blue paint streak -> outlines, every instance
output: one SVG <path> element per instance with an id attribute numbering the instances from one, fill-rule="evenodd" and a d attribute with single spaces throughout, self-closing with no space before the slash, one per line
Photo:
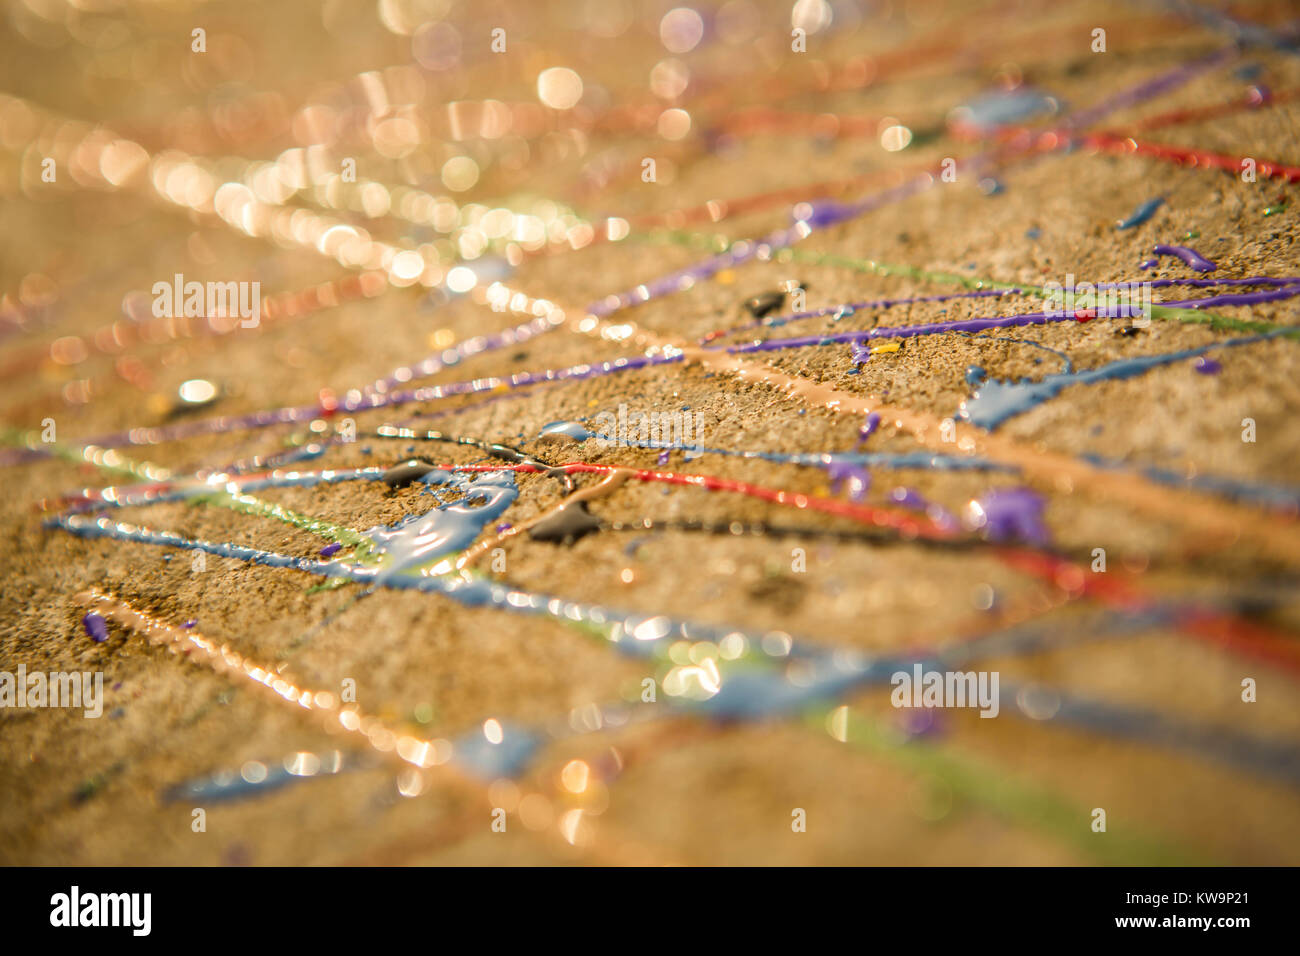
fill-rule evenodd
<path id="1" fill-rule="evenodd" d="M 1174 470 L 1152 465 L 1142 465 L 1119 461 L 1090 453 L 1083 453 L 1078 457 L 1094 466 L 1117 471 L 1136 471 L 1152 481 L 1175 487 L 1189 487 L 1218 494 L 1237 500 L 1286 511 L 1300 511 L 1300 487 L 1249 481 L 1230 477 L 1200 474 L 1189 477 Z"/>
<path id="2" fill-rule="evenodd" d="M 281 789 L 289 785 L 335 775 L 345 770 L 359 769 L 366 764 L 354 757 L 346 757 L 335 751 L 335 764 L 331 767 L 328 756 L 321 759 L 321 767 L 312 774 L 293 774 L 279 761 L 265 761 L 266 775 L 261 781 L 249 782 L 238 771 L 221 771 L 170 786 L 161 793 L 164 804 L 182 801 L 203 801 L 209 803 L 231 802 L 258 796 Z"/>
<path id="3" fill-rule="evenodd" d="M 1143 203 L 1128 217 L 1117 222 L 1117 229 L 1126 230 L 1142 224 L 1148 221 L 1165 201 L 1164 197 L 1156 197 Z"/>
<path id="4" fill-rule="evenodd" d="M 1025 412 L 1054 397 L 1070 386 L 1136 377 L 1154 368 L 1193 358 L 1217 349 L 1249 344 L 1294 332 L 1290 327 L 1259 335 L 1232 339 L 1197 348 L 1155 356 L 1143 356 L 1118 360 L 1094 369 L 1077 372 L 1062 372 L 1049 375 L 1039 382 L 1025 382 L 988 381 L 960 406 L 958 416 L 991 432 L 1009 419 Z"/>
<path id="5" fill-rule="evenodd" d="M 530 764 L 533 757 L 544 742 L 544 738 L 531 730 L 502 722 L 502 740 L 498 743 L 492 743 L 481 729 L 476 729 L 457 738 L 452 742 L 452 759 L 474 775 L 489 781 L 504 777 L 513 777 L 519 774 Z"/>
<path id="6" fill-rule="evenodd" d="M 514 473 L 510 471 L 486 472 L 468 476 L 464 473 L 435 470 L 419 479 L 427 485 L 445 486 L 462 493 L 463 497 L 453 502 L 439 505 L 425 514 L 411 516 L 391 526 L 378 526 L 362 533 L 376 544 L 376 552 L 385 560 L 384 569 L 377 580 L 382 583 L 395 575 L 468 548 L 487 525 L 502 516 L 518 494 Z"/>
<path id="7" fill-rule="evenodd" d="M 1010 91 L 999 91 L 983 95 L 955 109 L 952 114 L 958 122 L 970 125 L 982 130 L 990 130 L 1002 125 L 1021 122 L 1039 115 L 1057 113 L 1062 106 L 1056 98 L 1031 87 L 1021 87 Z"/>
<path id="8" fill-rule="evenodd" d="M 1294 787 L 1300 785 L 1300 750 L 1288 741 L 1276 741 L 1206 725 L 1189 725 L 1176 722 L 1156 712 L 1135 710 L 1049 691 L 1060 706 L 1046 721 L 1069 724 L 1089 731 L 1184 751 L 1263 776 L 1276 778 Z M 1000 696 L 1008 705 L 1015 700 L 1020 688 L 1005 684 L 1000 687 Z M 1016 712 L 1019 707 L 1009 707 L 1010 712 Z"/>

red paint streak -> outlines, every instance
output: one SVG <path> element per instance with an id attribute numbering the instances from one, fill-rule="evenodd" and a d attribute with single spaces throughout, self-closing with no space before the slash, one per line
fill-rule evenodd
<path id="1" fill-rule="evenodd" d="M 607 474 L 624 470 L 637 480 L 736 493 L 785 506 L 842 517 L 863 524 L 897 531 L 903 539 L 957 540 L 962 534 L 899 509 L 881 508 L 706 475 L 573 462 L 557 467 L 567 473 Z M 1070 598 L 1086 597 L 1118 610 L 1131 612 L 1152 609 L 1160 600 L 1137 587 L 1132 576 L 1116 570 L 1098 574 L 1067 558 L 1023 547 L 999 546 L 991 553 L 1007 566 L 1064 591 Z M 1300 676 L 1300 646 L 1286 636 L 1254 622 L 1213 609 L 1193 608 L 1178 616 L 1177 624 L 1185 631 L 1211 644 L 1268 662 Z M 440 464 L 432 466 L 447 471 L 474 472 L 508 471 L 539 474 L 544 470 L 529 464 L 486 463 L 466 465 Z M 181 486 L 177 481 L 115 489 L 121 498 L 140 491 L 165 492 Z M 236 476 L 230 480 L 237 484 L 271 478 L 274 470 Z M 85 503 L 103 499 L 99 491 L 67 498 L 66 503 Z"/>
<path id="2" fill-rule="evenodd" d="M 1139 155 L 1188 166 L 1220 169 L 1239 174 L 1243 169 L 1243 162 L 1250 157 L 1216 153 L 1196 148 L 1140 141 L 1116 133 L 1100 131 L 1086 134 L 1078 139 L 1083 146 L 1107 153 Z M 1278 178 L 1288 183 L 1300 182 L 1300 167 L 1290 166 L 1264 159 L 1256 159 L 1256 169 L 1258 176 L 1266 178 Z"/>
<path id="3" fill-rule="evenodd" d="M 997 549 L 998 557 L 1010 567 L 1057 585 L 1072 594 L 1082 595 L 1123 611 L 1136 611 L 1152 607 L 1157 601 L 1137 588 L 1130 577 L 1117 572 L 1095 573 L 1065 558 L 1019 548 Z M 1175 623 L 1185 631 L 1210 643 L 1248 656 L 1267 661 L 1294 674 L 1300 674 L 1300 646 L 1287 636 L 1243 618 L 1206 608 L 1193 608 L 1177 616 Z"/>
<path id="4" fill-rule="evenodd" d="M 558 467 L 566 473 L 591 473 L 606 474 L 617 471 L 627 471 L 635 480 L 704 488 L 708 490 L 733 492 L 798 509 L 834 515 L 874 526 L 896 530 L 906 539 L 949 540 L 958 537 L 957 533 L 930 521 L 901 510 L 860 505 L 840 500 L 765 487 L 745 482 L 706 475 L 670 472 L 583 463 L 570 463 Z M 528 464 L 509 465 L 481 464 L 477 465 L 440 465 L 436 467 L 451 471 L 512 471 L 536 473 L 541 470 Z"/>
<path id="5" fill-rule="evenodd" d="M 1300 89 L 1294 88 L 1275 92 L 1270 91 L 1263 97 L 1254 91 L 1243 98 L 1213 105 L 1175 110 L 1153 116 L 1126 126 L 1123 131 L 1144 131 L 1208 119 L 1215 118 L 1237 112 L 1260 109 L 1291 100 L 1300 94 Z"/>
<path id="6" fill-rule="evenodd" d="M 1120 131 L 1101 131 L 1078 133 L 1064 129 L 1038 131 L 1022 126 L 1008 126 L 998 130 L 993 137 L 1015 148 L 1040 152 L 1051 152 L 1075 147 L 1116 155 L 1137 155 L 1185 166 L 1224 170 L 1237 174 L 1243 171 L 1242 163 L 1249 158 L 1255 162 L 1257 175 L 1264 178 L 1276 178 L 1288 183 L 1300 182 L 1300 167 L 1290 166 L 1267 159 L 1218 153 L 1198 148 L 1138 140 Z M 973 138 L 976 134 L 969 130 L 955 128 L 951 131 L 960 138 Z"/>

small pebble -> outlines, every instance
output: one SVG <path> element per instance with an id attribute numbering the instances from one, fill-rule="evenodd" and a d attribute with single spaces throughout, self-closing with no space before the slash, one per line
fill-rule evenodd
<path id="1" fill-rule="evenodd" d="M 786 292 L 778 290 L 761 294 L 752 298 L 745 303 L 745 307 L 755 318 L 762 319 L 782 306 L 786 297 Z"/>
<path id="2" fill-rule="evenodd" d="M 390 488 L 399 488 L 408 485 L 434 470 L 434 466 L 429 463 L 416 460 L 412 460 L 393 466 L 383 473 L 382 479 Z"/>
<path id="3" fill-rule="evenodd" d="M 570 543 L 585 535 L 599 530 L 601 526 L 599 519 L 588 511 L 586 501 L 577 501 L 566 505 L 558 509 L 552 514 L 538 522 L 529 529 L 529 536 L 535 540 L 559 543 Z"/>

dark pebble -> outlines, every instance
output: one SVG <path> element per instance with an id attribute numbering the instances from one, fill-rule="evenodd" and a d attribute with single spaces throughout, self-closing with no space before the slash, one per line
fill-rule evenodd
<path id="1" fill-rule="evenodd" d="M 783 290 L 763 293 L 748 300 L 745 305 L 746 309 L 756 318 L 764 318 L 781 307 L 785 300 L 786 294 Z"/>
<path id="2" fill-rule="evenodd" d="M 589 512 L 585 502 L 581 501 L 565 506 L 553 514 L 529 528 L 529 536 L 535 540 L 560 543 L 573 541 L 589 533 L 599 530 L 601 526 L 600 520 Z"/>
<path id="3" fill-rule="evenodd" d="M 389 468 L 382 476 L 382 480 L 391 488 L 398 488 L 406 486 L 419 479 L 434 469 L 432 464 L 416 460 L 411 460 Z"/>

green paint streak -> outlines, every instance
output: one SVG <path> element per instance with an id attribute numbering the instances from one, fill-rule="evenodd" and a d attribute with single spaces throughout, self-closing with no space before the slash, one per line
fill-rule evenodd
<path id="1" fill-rule="evenodd" d="M 75 447 L 59 442 L 43 442 L 40 438 L 40 432 L 35 430 L 21 431 L 10 428 L 0 429 L 0 442 L 11 446 L 46 452 L 55 458 L 75 464 L 89 464 L 104 472 L 127 475 L 142 481 L 152 482 L 170 479 L 171 471 L 146 463 L 138 463 L 110 449 L 102 449 L 92 445 Z M 87 457 L 87 451 L 92 452 L 93 457 Z M 112 463 L 103 460 L 107 455 Z"/>
<path id="2" fill-rule="evenodd" d="M 835 267 L 887 277 L 903 277 L 940 284 L 957 285 L 970 290 L 1017 290 L 1028 296 L 1047 297 L 1042 287 L 1024 283 L 1001 282 L 996 280 L 867 259 L 859 259 L 804 249 L 786 247 L 774 253 L 773 260 L 780 262 L 797 262 Z M 1279 327 L 1272 323 L 1236 319 L 1203 310 L 1152 304 L 1152 318 L 1189 324 L 1205 324 L 1216 330 L 1257 333 L 1274 331 Z M 716 252 L 726 252 L 734 244 L 724 237 L 679 230 L 656 229 L 645 234 L 631 237 L 645 242 L 670 243 Z M 1287 336 L 1300 336 L 1299 330 Z"/>
<path id="3" fill-rule="evenodd" d="M 373 559 L 374 544 L 371 539 L 351 529 L 262 500 L 250 495 L 232 492 L 222 488 L 213 488 L 191 498 L 192 503 L 207 504 L 232 510 L 238 513 L 271 519 L 294 527 L 331 542 L 337 542 L 356 549 L 356 558 L 363 563 Z"/>
<path id="4" fill-rule="evenodd" d="M 913 773 L 933 775 L 946 783 L 954 794 L 998 815 L 1047 833 L 1097 862 L 1112 865 L 1213 865 L 1205 857 L 1180 850 L 1161 840 L 1133 834 L 1123 828 L 1115 829 L 1116 820 L 1108 819 L 1107 833 L 1092 832 L 1090 811 L 1073 805 L 1046 789 L 1023 783 L 1001 770 L 953 754 L 941 747 L 892 735 L 875 721 L 849 710 L 846 732 L 848 745 L 889 760 Z M 804 716 L 808 727 L 824 734 L 830 709 L 817 709 Z"/>
<path id="5" fill-rule="evenodd" d="M 312 586 L 306 589 L 306 594 L 311 595 L 336 590 L 356 582 L 343 578 L 329 578 L 323 583 Z"/>
<path id="6" fill-rule="evenodd" d="M 374 541 L 356 531 L 267 502 L 250 495 L 232 492 L 223 487 L 204 486 L 188 501 L 225 508 L 241 513 L 272 519 L 306 531 L 331 542 L 337 542 L 357 549 L 357 558 L 364 563 L 373 559 Z M 87 458 L 85 452 L 93 445 L 80 449 L 58 443 L 39 443 L 38 432 L 7 429 L 0 433 L 0 441 L 21 447 L 46 450 L 56 457 L 73 463 L 90 464 L 101 471 L 128 475 L 144 481 L 166 480 L 170 472 L 148 462 L 137 462 L 111 450 L 105 450 L 103 455 L 111 455 L 111 462 L 105 462 L 102 455 Z"/>

